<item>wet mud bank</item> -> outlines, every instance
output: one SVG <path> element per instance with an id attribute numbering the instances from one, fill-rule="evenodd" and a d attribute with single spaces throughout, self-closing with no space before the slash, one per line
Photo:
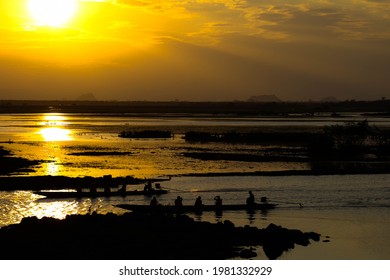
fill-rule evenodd
<path id="1" fill-rule="evenodd" d="M 77 187 L 86 188 L 90 188 L 94 186 L 98 188 L 109 186 L 113 188 L 123 185 L 139 184 L 145 182 L 145 180 L 135 178 L 131 176 L 123 177 L 112 177 L 109 175 L 101 177 L 92 177 L 88 176 L 82 177 L 52 176 L 0 176 L 0 191 L 27 190 L 33 190 L 33 191 L 49 189 L 76 189 Z M 157 181 L 156 179 L 151 181 Z"/>
<path id="2" fill-rule="evenodd" d="M 29 160 L 24 158 L 19 157 L 15 157 L 12 153 L 0 146 L 0 175 L 6 175 L 18 173 L 24 173 L 33 172 L 33 167 L 38 165 L 42 163 L 42 161 L 33 160 Z"/>

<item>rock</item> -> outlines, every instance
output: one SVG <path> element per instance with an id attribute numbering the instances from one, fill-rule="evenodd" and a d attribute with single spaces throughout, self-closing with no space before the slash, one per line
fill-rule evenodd
<path id="1" fill-rule="evenodd" d="M 253 258 L 257 256 L 257 254 L 254 249 L 255 248 L 251 248 L 249 249 L 244 249 L 240 251 L 239 256 L 242 258 L 248 259 Z"/>
<path id="2" fill-rule="evenodd" d="M 299 230 L 291 230 L 280 227 L 282 226 L 277 226 L 271 223 L 263 232 L 263 250 L 266 255 L 269 259 L 275 259 L 279 257 L 283 252 L 294 248 L 295 244 L 303 246 L 308 246 L 310 243 L 310 239 L 315 241 L 319 241 L 319 234 L 312 232 L 308 233 L 304 233 Z"/>
<path id="3" fill-rule="evenodd" d="M 298 230 L 290 230 L 271 224 L 265 229 L 247 226 L 243 227 L 235 227 L 233 223 L 227 220 L 222 223 L 198 222 L 185 215 L 174 216 L 137 214 L 129 213 L 119 216 L 111 213 L 104 215 L 94 213 L 90 215 L 69 215 L 63 220 L 48 218 L 37 219 L 36 217 L 24 218 L 20 224 L 0 228 L 0 240 L 2 247 L 0 258 L 7 259 L 47 259 L 48 255 L 52 259 L 153 259 L 181 259 L 185 260 L 194 259 L 227 259 L 236 257 L 247 258 L 254 258 L 257 254 L 253 248 L 238 251 L 237 248 L 248 246 L 262 246 L 267 258 L 276 259 L 285 251 L 294 248 L 295 244 L 308 244 L 308 239 L 320 236 L 314 233 L 303 233 Z"/>

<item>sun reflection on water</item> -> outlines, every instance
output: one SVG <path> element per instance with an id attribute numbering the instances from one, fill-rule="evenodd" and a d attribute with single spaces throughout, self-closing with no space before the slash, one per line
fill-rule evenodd
<path id="1" fill-rule="evenodd" d="M 73 139 L 71 135 L 71 131 L 70 130 L 56 127 L 51 127 L 47 128 L 44 128 L 39 131 L 39 132 L 43 138 L 44 141 L 68 141 Z"/>
<path id="2" fill-rule="evenodd" d="M 39 124 L 44 127 L 37 132 L 40 134 L 44 141 L 66 141 L 73 140 L 71 130 L 64 128 L 67 124 L 66 120 L 67 120 L 66 116 L 60 114 L 54 113 L 56 114 L 46 114 L 42 116 L 42 120 Z"/>
<path id="3" fill-rule="evenodd" d="M 65 123 L 66 119 L 66 117 L 62 115 L 58 114 L 47 114 L 43 116 L 43 119 L 46 124 L 57 125 L 63 125 Z"/>
<path id="4" fill-rule="evenodd" d="M 0 209 L 0 228 L 5 225 L 19 223 L 25 217 L 35 216 L 38 218 L 47 217 L 51 217 L 59 219 L 64 219 L 67 215 L 74 214 L 83 214 L 88 213 L 88 211 L 91 206 L 91 202 L 87 200 L 85 201 L 66 200 L 62 201 L 49 201 L 45 202 L 39 200 L 40 196 L 36 195 L 29 191 L 16 191 L 14 192 L 4 193 L 0 194 L 0 202 L 2 206 Z"/>
<path id="5" fill-rule="evenodd" d="M 50 217 L 58 219 L 64 219 L 67 215 L 74 214 L 78 212 L 78 206 L 77 202 L 73 201 L 51 201 L 53 202 L 44 203 L 40 203 L 34 202 L 31 208 L 27 211 L 26 216 L 35 216 L 40 219 L 43 217 Z"/>
<path id="6" fill-rule="evenodd" d="M 44 167 L 45 171 L 46 170 L 45 174 L 48 175 L 54 176 L 59 175 L 60 171 L 61 171 L 60 168 L 59 160 L 57 159 L 53 160 L 55 161 L 51 161 L 47 163 Z"/>

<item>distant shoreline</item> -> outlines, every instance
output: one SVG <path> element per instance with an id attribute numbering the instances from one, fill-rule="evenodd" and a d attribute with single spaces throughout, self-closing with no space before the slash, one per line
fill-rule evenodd
<path id="1" fill-rule="evenodd" d="M 235 101 L 213 102 L 165 101 L 76 101 L 54 100 L 0 100 L 0 114 L 19 113 L 83 113 L 102 114 L 106 113 L 111 114 L 210 114 L 214 115 L 217 114 L 227 115 L 232 114 L 236 116 L 282 116 L 288 114 L 306 114 L 311 115 L 320 112 L 336 113 L 343 112 L 357 112 L 378 114 L 383 117 L 390 117 L 390 100 L 384 99 L 373 101 L 361 101 L 351 100 L 336 102 L 261 102 Z"/>

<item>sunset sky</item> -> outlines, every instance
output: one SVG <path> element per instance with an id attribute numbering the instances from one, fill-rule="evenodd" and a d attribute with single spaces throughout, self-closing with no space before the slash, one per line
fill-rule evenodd
<path id="1" fill-rule="evenodd" d="M 265 95 L 274 94 L 284 100 L 317 100 L 331 95 L 341 100 L 390 98 L 390 0 L 207 0 L 0 0 L 0 99 L 46 99 L 67 100 L 74 99 L 83 94 L 92 93 L 100 100 L 189 100 L 200 101 L 245 100 L 254 95 Z"/>

